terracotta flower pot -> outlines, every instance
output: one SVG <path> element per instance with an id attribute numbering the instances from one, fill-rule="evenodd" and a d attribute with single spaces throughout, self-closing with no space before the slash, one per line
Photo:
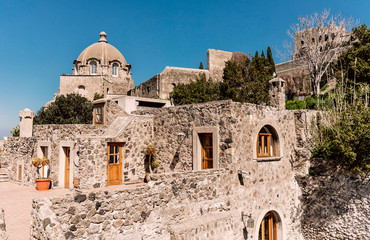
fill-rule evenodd
<path id="1" fill-rule="evenodd" d="M 51 179 L 49 178 L 45 179 L 35 179 L 37 187 L 38 192 L 39 191 L 42 191 L 49 190 Z"/>

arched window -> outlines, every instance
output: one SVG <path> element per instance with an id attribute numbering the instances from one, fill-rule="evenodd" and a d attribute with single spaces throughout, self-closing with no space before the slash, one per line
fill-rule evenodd
<path id="1" fill-rule="evenodd" d="M 115 62 L 112 66 L 112 75 L 114 76 L 118 76 L 118 64 L 116 63 Z"/>
<path id="2" fill-rule="evenodd" d="M 264 217 L 260 225 L 259 229 L 258 240 L 277 240 L 277 222 L 275 217 L 273 213 L 272 212 L 268 212 Z"/>
<path id="3" fill-rule="evenodd" d="M 97 63 L 94 61 L 93 61 L 90 63 L 91 67 L 91 75 L 96 75 L 97 73 Z"/>
<path id="4" fill-rule="evenodd" d="M 78 88 L 80 90 L 85 90 L 85 86 L 83 85 L 79 85 Z"/>
<path id="5" fill-rule="evenodd" d="M 277 139 L 276 135 L 271 129 L 271 128 L 266 125 L 262 128 L 258 134 L 257 143 L 257 157 L 259 158 L 268 157 L 272 157 L 276 156 L 276 151 Z"/>

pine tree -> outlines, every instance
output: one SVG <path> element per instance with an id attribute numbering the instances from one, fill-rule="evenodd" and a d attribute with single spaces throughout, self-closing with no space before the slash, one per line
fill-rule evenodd
<path id="1" fill-rule="evenodd" d="M 272 75 L 275 71 L 276 73 L 275 64 L 272 56 L 272 52 L 270 46 L 268 46 L 267 51 L 267 59 L 270 66 L 270 71 L 268 72 Z"/>
<path id="2" fill-rule="evenodd" d="M 262 50 L 261 58 L 264 59 L 265 59 L 264 51 Z"/>
<path id="3" fill-rule="evenodd" d="M 202 62 L 200 62 L 199 69 L 204 69 Z"/>

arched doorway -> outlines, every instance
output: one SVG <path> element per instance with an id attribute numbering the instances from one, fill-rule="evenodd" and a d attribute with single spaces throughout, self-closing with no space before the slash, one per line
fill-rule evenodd
<path id="1" fill-rule="evenodd" d="M 263 218 L 259 228 L 258 239 L 259 240 L 278 240 L 277 237 L 277 221 L 275 215 L 272 213 L 274 212 L 269 211 Z"/>

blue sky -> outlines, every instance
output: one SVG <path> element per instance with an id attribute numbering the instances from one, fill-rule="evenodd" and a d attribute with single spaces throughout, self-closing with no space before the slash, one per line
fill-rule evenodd
<path id="1" fill-rule="evenodd" d="M 72 63 L 86 47 L 96 42 L 101 31 L 106 31 L 108 42 L 116 47 L 132 66 L 133 78 L 136 86 L 163 70 L 167 66 L 172 66 L 197 68 L 201 60 L 206 67 L 206 53 L 209 48 L 231 51 L 252 52 L 264 50 L 269 46 L 281 48 L 282 43 L 287 37 L 286 32 L 290 25 L 297 22 L 299 15 L 309 15 L 316 11 L 330 8 L 332 13 L 340 12 L 347 17 L 351 16 L 369 25 L 370 15 L 370 0 L 355 0 L 267 1 L 262 0 L 254 1 L 204 1 L 200 0 L 194 1 L 123 1 L 99 1 L 89 0 L 60 1 L 42 0 L 34 1 L 0 0 L 0 119 L 0 138 L 10 135 L 9 131 L 19 122 L 18 113 L 25 108 L 29 108 L 35 112 L 53 97 L 59 86 L 59 74 L 71 74 Z"/>

